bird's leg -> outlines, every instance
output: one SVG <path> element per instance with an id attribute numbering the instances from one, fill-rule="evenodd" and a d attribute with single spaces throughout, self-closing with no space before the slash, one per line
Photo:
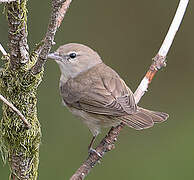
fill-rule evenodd
<path id="1" fill-rule="evenodd" d="M 92 147 L 97 136 L 93 136 L 90 143 L 88 147 L 88 148 L 89 153 L 91 149 L 94 149 Z"/>
<path id="2" fill-rule="evenodd" d="M 88 147 L 88 150 L 89 154 L 94 153 L 98 155 L 100 157 L 102 157 L 96 150 L 92 148 L 92 147 L 97 136 L 95 136 L 97 135 L 93 136 L 91 141 Z"/>

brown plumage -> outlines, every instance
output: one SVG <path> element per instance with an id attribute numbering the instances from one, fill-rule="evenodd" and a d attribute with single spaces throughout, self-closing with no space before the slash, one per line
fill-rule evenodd
<path id="1" fill-rule="evenodd" d="M 129 126 L 138 130 L 148 128 L 153 126 L 154 122 L 162 122 L 167 119 L 168 115 L 165 113 L 156 112 L 147 110 L 136 106 L 134 98 L 132 91 L 127 87 L 125 83 L 114 70 L 107 66 L 103 63 L 99 63 L 99 64 L 82 73 L 80 73 L 78 77 L 71 78 L 65 83 L 60 85 L 60 90 L 62 98 L 65 103 L 70 109 L 75 108 L 75 109 L 84 111 L 88 113 L 93 117 L 92 113 L 93 114 L 103 115 L 102 121 L 106 121 L 107 115 L 112 117 L 112 121 L 109 126 L 122 122 Z M 99 125 L 107 127 L 108 122 L 106 123 L 98 122 L 97 120 L 96 125 L 97 127 Z M 89 119 L 85 121 L 91 121 Z M 108 117 L 107 121 L 109 121 Z"/>
<path id="2" fill-rule="evenodd" d="M 82 118 L 84 123 L 86 123 L 94 136 L 96 136 L 100 131 L 100 127 L 108 127 L 115 126 L 122 122 L 130 127 L 140 130 L 152 127 L 155 122 L 157 123 L 165 121 L 168 117 L 168 114 L 161 112 L 150 111 L 137 106 L 133 93 L 116 72 L 108 66 L 103 63 L 99 55 L 94 51 L 88 47 L 80 44 L 71 43 L 60 47 L 55 53 L 49 55 L 49 57 L 55 59 L 61 69 L 60 90 L 61 96 L 64 103 L 72 113 Z"/>

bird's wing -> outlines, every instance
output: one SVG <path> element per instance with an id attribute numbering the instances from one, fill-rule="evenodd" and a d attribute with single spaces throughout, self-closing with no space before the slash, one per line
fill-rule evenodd
<path id="1" fill-rule="evenodd" d="M 114 70 L 104 64 L 101 64 L 91 69 L 75 78 L 69 80 L 65 85 L 61 85 L 61 94 L 65 103 L 72 107 L 89 112 L 99 114 L 107 115 L 120 116 L 129 114 L 133 114 L 137 110 L 137 106 L 135 103 L 134 96 L 132 92 L 125 83 Z"/>

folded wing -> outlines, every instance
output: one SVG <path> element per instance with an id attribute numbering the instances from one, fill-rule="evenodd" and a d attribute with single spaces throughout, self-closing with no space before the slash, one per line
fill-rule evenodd
<path id="1" fill-rule="evenodd" d="M 117 116 L 122 116 L 124 115 L 133 114 L 137 109 L 132 91 L 127 87 L 125 83 L 114 70 L 102 63 L 83 73 L 76 77 L 69 80 L 63 85 L 59 88 L 61 89 L 61 94 L 66 104 L 75 108 L 89 112 L 99 114 Z"/>

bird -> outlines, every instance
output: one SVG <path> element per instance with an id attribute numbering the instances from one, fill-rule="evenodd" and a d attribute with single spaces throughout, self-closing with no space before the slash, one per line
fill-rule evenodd
<path id="1" fill-rule="evenodd" d="M 61 73 L 59 87 L 63 105 L 67 107 L 71 113 L 79 117 L 80 117 L 83 123 L 87 125 L 93 136 L 88 148 L 89 151 L 94 151 L 92 147 L 95 139 L 100 132 L 102 128 L 114 127 L 122 123 L 134 129 L 139 130 L 150 128 L 156 123 L 164 122 L 169 116 L 167 113 L 148 110 L 138 106 L 135 101 L 135 98 L 133 93 L 116 71 L 104 63 L 98 53 L 89 47 L 85 45 L 77 43 L 69 43 L 59 47 L 55 52 L 48 54 L 48 58 L 54 59 L 59 66 Z"/>

